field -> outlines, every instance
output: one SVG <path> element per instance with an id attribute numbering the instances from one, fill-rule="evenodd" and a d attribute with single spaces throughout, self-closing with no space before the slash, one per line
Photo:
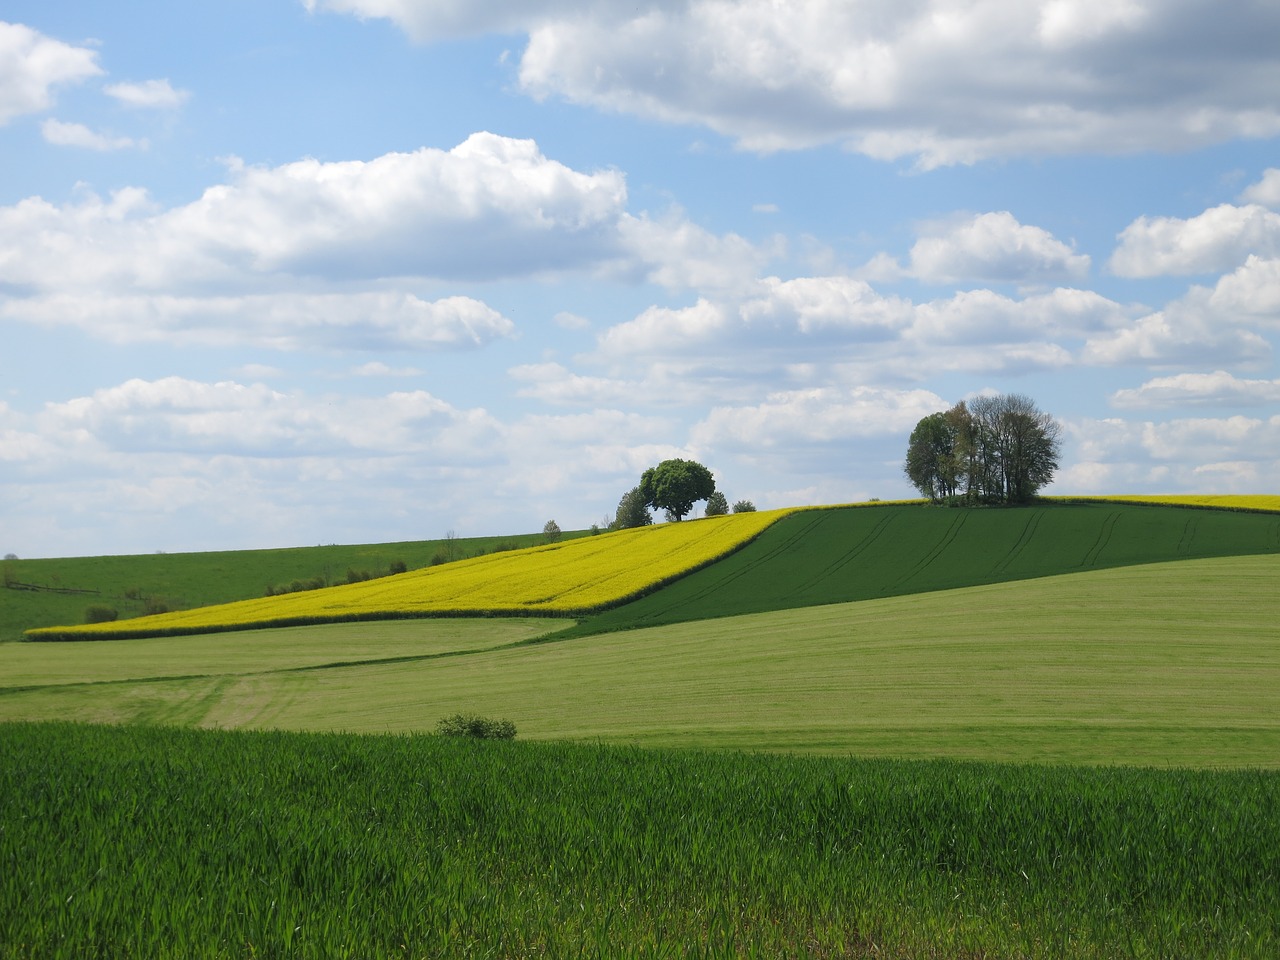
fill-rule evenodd
<path id="1" fill-rule="evenodd" d="M 49 640 L 112 639 L 120 637 L 182 635 L 248 627 L 291 626 L 355 620 L 510 615 L 572 616 L 622 603 L 645 594 L 736 551 L 789 511 L 748 513 L 618 531 L 510 552 L 501 552 L 368 581 L 196 609 L 163 613 L 125 621 L 39 628 L 27 631 L 28 638 Z"/>
<path id="2" fill-rule="evenodd" d="M 726 557 L 643 598 L 570 625 L 545 617 L 376 621 L 89 643 L 0 643 L 0 791 L 0 958 L 142 955 L 158 957 L 861 957 L 866 958 L 1277 957 L 1280 945 L 1280 515 L 1090 502 L 976 511 L 893 506 L 795 513 Z M 457 742 L 423 734 L 459 710 L 514 720 L 517 743 Z"/>
<path id="3" fill-rule="evenodd" d="M 1009 767 L 643 750 L 621 747 L 451 741 L 429 737 L 364 737 L 18 725 L 0 741 L 0 864 L 0 957 L 306 958 L 616 956 L 653 957 L 1274 957 L 1280 946 L 1280 780 L 1276 775 Z"/>
<path id="4" fill-rule="evenodd" d="M 783 518 L 744 550 L 645 599 L 588 619 L 574 631 L 579 634 L 704 619 L 710 617 L 922 593 L 946 589 L 1177 559 L 1280 553 L 1280 515 L 1101 503 L 1073 505 L 1049 504 L 1022 509 L 974 510 L 889 505 L 873 510 L 800 511 Z"/>
<path id="5" fill-rule="evenodd" d="M 122 618 L 140 616 L 157 604 L 177 610 L 264 596 L 268 588 L 286 587 L 295 581 L 345 583 L 349 572 L 379 576 L 387 574 L 397 561 L 411 569 L 427 567 L 437 555 L 460 559 L 543 543 L 542 534 L 526 534 L 507 537 L 459 538 L 351 546 L 335 545 L 258 550 L 43 559 L 0 560 L 5 589 L 0 592 L 0 642 L 21 639 L 24 629 L 81 622 L 88 605 L 105 605 L 117 610 Z M 563 540 L 587 535 L 587 531 L 564 531 Z"/>
<path id="6" fill-rule="evenodd" d="M 559 739 L 747 749 L 812 750 L 843 754 L 1202 766 L 1280 766 L 1280 590 L 1280 555 L 1183 561 L 681 624 L 530 644 L 540 621 L 437 620 L 331 625 L 287 653 L 278 645 L 307 631 L 264 631 L 105 643 L 0 645 L 0 673 L 19 688 L 0 693 L 0 719 L 70 719 L 373 732 L 429 730 L 441 716 L 464 710 L 512 718 L 524 739 Z M 319 664 L 372 660 L 381 643 L 388 661 L 341 666 Z"/>

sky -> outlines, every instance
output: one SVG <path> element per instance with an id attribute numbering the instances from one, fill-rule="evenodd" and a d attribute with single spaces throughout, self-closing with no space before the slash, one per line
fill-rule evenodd
<path id="1" fill-rule="evenodd" d="M 1280 5 L 1268 0 L 348 0 L 7 0 L 0 10 L 0 552 L 32 557 L 192 551 L 498 535 L 604 525 L 643 470 L 673 456 L 704 462 L 727 497 L 766 508 L 912 497 L 901 463 L 917 420 L 980 393 L 1024 393 L 1063 425 L 1062 465 L 1048 493 L 1267 493 L 1280 487 Z"/>

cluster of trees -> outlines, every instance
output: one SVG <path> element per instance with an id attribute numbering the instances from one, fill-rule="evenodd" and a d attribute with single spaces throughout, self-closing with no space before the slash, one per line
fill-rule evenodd
<path id="1" fill-rule="evenodd" d="M 1059 464 L 1061 451 L 1061 428 L 1057 421 L 1024 395 L 981 396 L 919 420 L 910 437 L 903 471 L 921 494 L 935 501 L 959 501 L 971 503 L 1024 503 L 1032 499 L 1040 488 L 1050 483 Z"/>
<path id="2" fill-rule="evenodd" d="M 653 521 L 652 509 L 663 509 L 667 520 L 678 522 L 690 513 L 695 503 L 706 500 L 705 516 L 715 516 L 729 513 L 730 507 L 724 494 L 716 489 L 713 475 L 705 466 L 694 461 L 679 459 L 670 459 L 644 471 L 639 484 L 624 494 L 619 502 L 615 516 L 609 526 L 615 530 L 650 525 Z M 740 500 L 732 506 L 733 513 L 750 512 L 756 509 L 750 501 Z"/>

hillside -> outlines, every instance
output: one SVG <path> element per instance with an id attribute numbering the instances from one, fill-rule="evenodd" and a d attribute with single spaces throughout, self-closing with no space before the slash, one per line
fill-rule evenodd
<path id="1" fill-rule="evenodd" d="M 1280 555 L 1169 562 L 859 602 L 826 605 L 530 644 L 540 621 L 445 619 L 370 623 L 82 644 L 12 644 L 0 646 L 0 674 L 22 684 L 0 692 L 0 719 L 74 719 L 98 722 L 370 732 L 431 730 L 439 718 L 461 711 L 513 718 L 522 738 L 847 754 L 1147 765 L 1276 767 L 1280 762 L 1280 590 Z"/>
<path id="2" fill-rule="evenodd" d="M 350 575 L 379 577 L 388 574 L 395 563 L 403 563 L 410 570 L 428 567 L 436 559 L 463 559 L 532 546 L 543 542 L 542 534 L 522 534 L 503 537 L 447 538 L 362 545 L 326 545 L 270 549 L 9 560 L 0 561 L 4 589 L 0 590 L 0 642 L 21 639 L 24 629 L 82 622 L 87 606 L 105 605 L 117 610 L 121 618 L 136 617 L 159 605 L 171 610 L 182 610 L 264 596 L 268 589 L 286 589 L 295 583 L 344 584 Z M 565 531 L 561 539 L 568 540 L 587 535 L 587 531 Z"/>
<path id="3" fill-rule="evenodd" d="M 779 521 L 743 550 L 652 595 L 586 620 L 571 630 L 575 635 L 918 593 L 1173 560 L 1280 553 L 1280 514 L 1111 503 L 1045 503 L 1033 507 L 1013 509 L 957 509 L 891 505 L 872 510 L 831 509 L 797 512 Z"/>

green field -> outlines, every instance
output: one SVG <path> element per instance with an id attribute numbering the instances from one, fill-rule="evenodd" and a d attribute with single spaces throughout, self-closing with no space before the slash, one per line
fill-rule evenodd
<path id="1" fill-rule="evenodd" d="M 1014 958 L 1109 957 L 1275 957 L 1280 940 L 1280 774 L 1099 770 L 724 754 L 580 745 L 450 741 L 439 738 L 182 731 L 173 729 L 15 725 L 0 745 L 0 957 L 301 958 L 719 957 Z"/>
<path id="2" fill-rule="evenodd" d="M 346 582 L 349 571 L 376 576 L 385 575 L 397 560 L 412 569 L 428 566 L 439 552 L 459 559 L 544 542 L 541 533 L 506 537 L 463 538 L 349 546 L 340 545 L 203 553 L 183 553 L 0 561 L 4 589 L 0 589 L 0 642 L 21 639 L 23 631 L 32 627 L 83 623 L 86 607 L 103 604 L 117 610 L 121 618 L 144 615 L 149 601 L 177 610 L 264 596 L 268 589 L 317 579 L 336 584 Z M 564 532 L 563 539 L 586 535 L 586 531 Z"/>
<path id="3" fill-rule="evenodd" d="M 362 958 L 595 956 L 888 958 L 1277 957 L 1280 943 L 1280 516 L 1143 506 L 1046 504 L 1022 510 L 876 509 L 813 511 L 784 520 L 743 550 L 650 596 L 566 629 L 555 619 L 367 622 L 156 639 L 0 646 L 0 750 L 0 957 Z M 457 711 L 513 719 L 517 743 L 456 742 L 422 734 Z"/>
<path id="4" fill-rule="evenodd" d="M 742 551 L 649 597 L 583 621 L 574 631 L 575 635 L 740 614 L 895 596 L 1168 560 L 1280 553 L 1280 515 L 1154 506 L 1049 503 L 1021 509 L 957 509 L 904 506 L 799 512 L 778 522 Z"/>
<path id="5" fill-rule="evenodd" d="M 525 645 L 547 622 L 427 620 L 234 633 L 169 640 L 0 645 L 0 673 L 19 688 L 0 693 L 0 719 L 74 719 L 371 732 L 429 730 L 440 717 L 460 711 L 511 717 L 525 738 L 905 756 L 1204 766 L 1280 767 L 1280 555 L 1181 561 L 843 604 L 834 604 Z M 318 662 L 373 661 L 382 643 L 390 662 L 321 667 Z"/>

